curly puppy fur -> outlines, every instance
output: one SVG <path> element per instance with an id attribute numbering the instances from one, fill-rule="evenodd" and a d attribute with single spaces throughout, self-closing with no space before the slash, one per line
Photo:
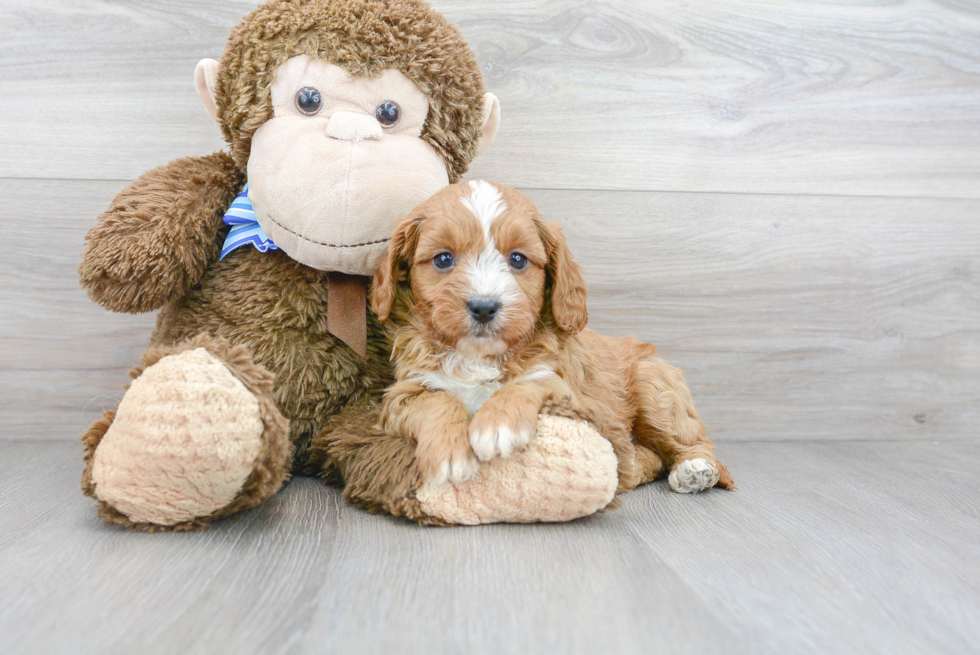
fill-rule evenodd
<path id="1" fill-rule="evenodd" d="M 390 319 L 397 382 L 387 390 L 380 423 L 388 430 L 416 441 L 420 469 L 425 477 L 461 482 L 475 475 L 475 461 L 507 456 L 526 445 L 537 431 L 537 417 L 546 403 L 566 399 L 611 442 L 619 462 L 619 491 L 694 459 L 706 476 L 685 486 L 670 482 L 676 491 L 697 491 L 717 483 L 725 489 L 734 486 L 727 468 L 715 459 L 714 451 L 680 371 L 657 356 L 655 346 L 632 339 L 607 337 L 587 329 L 586 287 L 558 226 L 546 223 L 529 199 L 512 189 L 482 181 L 448 186 L 399 222 L 385 259 L 378 264 L 371 296 L 373 308 L 383 322 Z"/>

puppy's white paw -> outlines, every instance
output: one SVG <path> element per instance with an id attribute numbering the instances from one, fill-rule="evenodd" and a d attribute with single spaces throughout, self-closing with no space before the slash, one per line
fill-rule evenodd
<path id="1" fill-rule="evenodd" d="M 713 465 L 703 458 L 696 458 L 682 462 L 673 469 L 669 475 L 668 481 L 672 490 L 679 493 L 697 493 L 713 486 L 719 481 L 719 473 Z"/>
<path id="2" fill-rule="evenodd" d="M 446 482 L 455 483 L 460 483 L 465 482 L 475 477 L 479 469 L 479 461 L 471 453 L 464 456 L 454 456 L 441 464 L 433 479 L 436 484 L 441 484 Z"/>
<path id="3" fill-rule="evenodd" d="M 529 444 L 534 435 L 533 427 L 527 425 L 515 431 L 505 426 L 499 425 L 488 428 L 471 430 L 470 439 L 471 447 L 481 461 L 487 461 L 498 456 L 506 459 L 514 452 L 522 449 Z"/>

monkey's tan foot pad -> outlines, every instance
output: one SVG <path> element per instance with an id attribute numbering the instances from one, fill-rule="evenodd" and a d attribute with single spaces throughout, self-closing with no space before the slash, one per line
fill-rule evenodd
<path id="1" fill-rule="evenodd" d="M 265 428 L 259 400 L 220 360 L 202 346 L 164 357 L 149 366 L 134 381 L 120 403 L 111 424 L 95 451 L 92 472 L 95 497 L 106 503 L 133 522 L 169 526 L 210 515 L 236 500 L 263 454 L 263 433 Z"/>
<path id="2" fill-rule="evenodd" d="M 558 416 L 541 415 L 537 435 L 525 449 L 505 459 L 498 458 L 482 464 L 475 478 L 460 484 L 425 482 L 416 494 L 422 510 L 429 515 L 450 523 L 471 525 L 500 522 L 518 523 L 567 521 L 590 515 L 608 506 L 614 498 L 618 483 L 617 458 L 610 443 L 586 422 Z"/>

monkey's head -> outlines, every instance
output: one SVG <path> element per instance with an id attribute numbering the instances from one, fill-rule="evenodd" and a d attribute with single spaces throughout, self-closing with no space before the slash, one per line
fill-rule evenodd
<path id="1" fill-rule="evenodd" d="M 249 194 L 260 226 L 279 247 L 298 262 L 320 269 L 368 276 L 385 250 L 396 220 L 448 184 L 458 181 L 473 158 L 492 141 L 499 123 L 499 105 L 494 95 L 485 92 L 477 61 L 458 29 L 421 0 L 272 0 L 248 15 L 233 31 L 220 63 L 205 58 L 195 72 L 196 86 L 209 113 L 220 126 L 237 165 L 248 174 Z"/>

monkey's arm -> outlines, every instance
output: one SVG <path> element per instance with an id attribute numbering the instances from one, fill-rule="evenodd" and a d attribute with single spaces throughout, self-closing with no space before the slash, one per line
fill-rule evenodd
<path id="1" fill-rule="evenodd" d="M 172 298 L 184 294 L 201 279 L 206 269 L 219 255 L 220 245 L 217 241 L 224 214 L 245 181 L 228 154 L 217 152 L 208 156 L 179 159 L 145 173 L 116 196 L 108 210 L 99 217 L 96 225 L 87 233 L 83 261 L 79 269 L 80 281 L 90 298 L 107 309 L 118 312 L 139 313 L 155 310 Z"/>

